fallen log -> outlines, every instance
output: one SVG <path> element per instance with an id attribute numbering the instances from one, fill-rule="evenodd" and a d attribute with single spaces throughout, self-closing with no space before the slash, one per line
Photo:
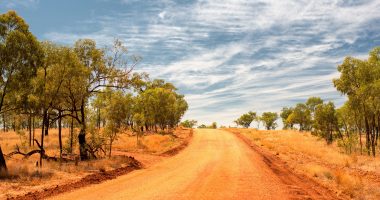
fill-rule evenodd
<path id="1" fill-rule="evenodd" d="M 35 140 L 35 141 L 37 145 L 40 149 L 36 149 L 26 153 L 21 152 L 18 145 L 16 147 L 16 151 L 14 151 L 6 155 L 4 155 L 8 158 L 10 158 L 15 155 L 21 155 L 25 157 L 22 159 L 27 159 L 31 156 L 37 153 L 42 155 L 42 159 L 44 159 L 48 161 L 57 161 L 70 162 L 70 161 L 74 162 L 76 160 L 66 158 L 62 158 L 49 156 L 45 154 L 45 151 L 36 139 Z"/>

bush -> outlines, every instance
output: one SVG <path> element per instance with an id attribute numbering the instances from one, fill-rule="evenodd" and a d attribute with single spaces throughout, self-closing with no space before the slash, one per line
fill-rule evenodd
<path id="1" fill-rule="evenodd" d="M 353 136 L 348 136 L 350 137 L 344 137 L 343 139 L 339 139 L 337 142 L 338 146 L 344 149 L 344 150 L 346 154 L 352 154 L 352 153 L 357 151 L 359 142 L 358 143 L 358 138 Z"/>

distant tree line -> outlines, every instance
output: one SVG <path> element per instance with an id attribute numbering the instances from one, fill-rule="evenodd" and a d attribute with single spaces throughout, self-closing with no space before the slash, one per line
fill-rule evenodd
<path id="1" fill-rule="evenodd" d="M 198 122 L 195 120 L 186 120 L 182 122 L 181 121 L 180 125 L 186 128 L 194 128 L 197 124 Z"/>
<path id="2" fill-rule="evenodd" d="M 258 126 L 257 128 L 259 128 L 260 122 L 262 122 L 264 126 L 267 130 L 271 130 L 276 128 L 277 126 L 276 120 L 278 119 L 278 114 L 274 112 L 265 112 L 260 116 L 255 112 L 249 111 L 251 112 L 246 113 L 242 115 L 237 119 L 233 122 L 238 126 L 241 126 L 245 128 L 246 128 L 250 127 L 252 122 L 256 121 Z"/>
<path id="3" fill-rule="evenodd" d="M 216 122 L 212 122 L 211 125 L 208 125 L 202 124 L 197 127 L 198 128 L 202 129 L 202 128 L 217 129 L 218 127 Z"/>
<path id="4" fill-rule="evenodd" d="M 368 59 L 359 59 L 351 57 L 346 57 L 343 62 L 337 67 L 341 77 L 332 80 L 336 89 L 348 98 L 344 105 L 337 109 L 332 101 L 325 102 L 319 97 L 310 97 L 305 103 L 299 103 L 292 107 L 284 107 L 280 114 L 283 124 L 283 129 L 297 129 L 300 131 L 310 131 L 315 135 L 323 137 L 329 145 L 336 140 L 339 146 L 343 146 L 347 153 L 358 152 L 374 156 L 379 149 L 378 144 L 380 140 L 380 47 L 377 47 L 370 51 Z M 263 123 L 267 130 L 273 129 L 277 126 L 276 121 L 278 117 L 276 113 L 266 112 L 259 116 L 254 112 L 249 112 L 244 114 L 234 121 L 237 126 L 241 126 L 245 128 L 250 127 L 252 122 Z"/>
<path id="5" fill-rule="evenodd" d="M 304 103 L 300 103 L 293 107 L 283 107 L 280 117 L 281 116 L 285 129 L 291 129 L 297 126 L 300 130 L 311 131 L 315 134 L 325 139 L 329 145 L 336 139 L 339 145 L 344 147 L 347 153 L 351 153 L 355 151 L 365 152 L 369 155 L 375 156 L 378 149 L 380 125 L 380 47 L 377 47 L 369 52 L 369 58 L 364 60 L 351 57 L 346 57 L 343 62 L 337 67 L 340 73 L 340 77 L 333 80 L 334 85 L 338 91 L 347 96 L 348 100 L 340 108 L 336 108 L 333 102 L 324 103 L 322 99 L 318 97 L 311 97 Z"/>
<path id="6" fill-rule="evenodd" d="M 44 137 L 49 136 L 49 129 L 53 127 L 58 128 L 59 134 L 60 157 L 62 157 L 63 143 L 61 136 L 62 127 L 70 127 L 70 135 L 68 153 L 71 153 L 76 141 L 78 144 L 81 160 L 86 160 L 92 157 L 96 157 L 95 153 L 105 145 L 109 147 L 109 154 L 111 154 L 112 144 L 120 130 L 126 128 L 133 130 L 137 133 L 144 131 L 155 131 L 173 128 L 178 124 L 188 107 L 183 95 L 178 94 L 176 89 L 173 85 L 162 80 L 151 80 L 147 74 L 141 73 L 133 73 L 133 69 L 140 60 L 138 56 L 130 56 L 128 50 L 120 40 L 115 40 L 112 46 L 105 48 L 99 48 L 93 40 L 85 39 L 80 39 L 72 46 L 65 46 L 45 41 L 41 42 L 30 32 L 28 24 L 13 10 L 0 15 L 0 111 L 1 125 L 5 132 L 11 129 L 15 131 L 28 129 L 28 145 L 33 147 L 36 141 L 40 150 L 41 157 L 40 162 L 46 157 L 44 147 Z M 37 140 L 35 131 L 36 127 L 41 129 L 41 137 Z"/>

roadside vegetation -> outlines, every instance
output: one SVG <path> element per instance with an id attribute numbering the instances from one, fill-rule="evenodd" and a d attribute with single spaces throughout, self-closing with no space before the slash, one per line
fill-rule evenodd
<path id="1" fill-rule="evenodd" d="M 338 109 L 331 100 L 327 102 L 319 97 L 310 97 L 305 102 L 301 102 L 291 107 L 284 107 L 279 115 L 282 120 L 284 130 L 291 130 L 308 131 L 314 135 L 324 139 L 328 145 L 335 142 L 348 154 L 358 153 L 359 155 L 365 154 L 375 157 L 377 153 L 380 149 L 378 145 L 380 141 L 380 102 L 380 98 L 378 90 L 380 90 L 380 47 L 377 47 L 370 51 L 368 59 L 363 60 L 351 57 L 347 57 L 338 67 L 340 74 L 339 78 L 333 80 L 334 85 L 339 92 L 346 96 L 348 100 Z M 259 129 L 260 121 L 267 130 L 275 129 L 277 125 L 278 114 L 273 112 L 265 112 L 260 116 L 253 112 L 248 112 L 234 121 L 236 125 L 246 128 L 250 127 L 252 122 L 256 121 Z"/>
<path id="2" fill-rule="evenodd" d="M 347 96 L 347 100 L 341 108 L 336 108 L 333 102 L 324 102 L 320 97 L 311 97 L 304 103 L 299 103 L 293 107 L 284 107 L 281 114 L 285 129 L 293 129 L 297 127 L 300 131 L 311 131 L 313 134 L 322 138 L 329 144 L 335 141 L 349 154 L 355 153 L 371 155 L 375 157 L 379 149 L 378 145 L 379 141 L 380 121 L 380 107 L 378 106 L 380 101 L 379 91 L 380 71 L 380 46 L 370 51 L 368 59 L 363 60 L 351 57 L 345 58 L 342 64 L 337 67 L 341 77 L 333 80 L 334 85 L 338 91 Z"/>
<path id="3" fill-rule="evenodd" d="M 369 58 L 363 60 L 351 57 L 347 57 L 338 67 L 340 76 L 332 81 L 338 91 L 347 97 L 347 101 L 339 109 L 330 101 L 325 101 L 319 97 L 312 97 L 291 107 L 284 107 L 280 114 L 284 131 L 263 131 L 255 129 L 227 129 L 229 131 L 247 138 L 250 142 L 269 151 L 286 162 L 289 167 L 300 174 L 304 174 L 342 195 L 343 198 L 364 199 L 379 199 L 380 175 L 379 171 L 380 161 L 376 156 L 380 149 L 378 145 L 380 141 L 380 106 L 379 86 L 380 78 L 380 47 L 376 47 L 369 54 Z M 274 129 L 276 125 L 277 114 L 264 112 L 262 116 L 254 115 L 249 115 L 250 112 L 241 116 L 235 123 L 240 127 L 248 128 L 254 120 L 260 119 L 267 130 Z"/>
<path id="4" fill-rule="evenodd" d="M 167 151 L 172 146 L 180 142 L 176 129 L 188 107 L 183 95 L 179 94 L 176 87 L 172 84 L 159 79 L 151 79 L 147 73 L 134 73 L 134 68 L 140 62 L 141 58 L 130 54 L 122 41 L 116 39 L 112 45 L 105 47 L 98 47 L 94 40 L 86 39 L 81 39 L 69 46 L 60 45 L 47 41 L 38 41 L 30 31 L 28 25 L 14 10 L 0 15 L 0 122 L 2 130 L 0 134 L 0 176 L 4 178 L 11 178 L 20 175 L 13 169 L 22 163 L 29 163 L 28 167 L 33 169 L 31 175 L 35 172 L 40 172 L 44 169 L 51 168 L 64 170 L 63 163 L 72 163 L 76 166 L 82 166 L 81 162 L 89 163 L 97 159 L 112 158 L 115 146 L 120 150 L 119 138 L 133 139 L 135 149 L 147 149 L 151 152 Z M 145 145 L 156 142 L 166 144 L 165 148 L 150 149 Z M 129 146 L 122 149 L 131 149 Z"/>
<path id="5" fill-rule="evenodd" d="M 380 160 L 378 157 L 374 158 L 366 155 L 354 154 L 349 155 L 339 147 L 337 143 L 328 144 L 323 140 L 307 131 L 300 132 L 297 130 L 268 130 L 245 129 L 229 128 L 224 130 L 226 130 L 244 137 L 248 139 L 252 145 L 256 145 L 261 148 L 282 160 L 290 169 L 298 174 L 305 175 L 337 193 L 341 198 L 346 199 L 350 198 L 357 199 L 380 199 L 380 193 L 379 188 L 380 186 L 380 174 L 378 170 L 380 166 Z"/>
<path id="6" fill-rule="evenodd" d="M 278 118 L 278 114 L 274 112 L 263 112 L 261 116 L 259 115 L 255 112 L 249 111 L 248 113 L 244 114 L 241 116 L 236 120 L 234 122 L 237 126 L 238 127 L 240 126 L 244 128 L 248 128 L 251 126 L 252 122 L 256 122 L 257 126 L 257 129 L 259 129 L 260 125 L 261 122 L 267 130 L 277 129 L 275 128 L 278 126 L 276 121 Z"/>
<path id="7" fill-rule="evenodd" d="M 186 120 L 182 122 L 181 121 L 180 125 L 186 128 L 194 128 L 197 124 L 198 122 L 195 120 Z"/>

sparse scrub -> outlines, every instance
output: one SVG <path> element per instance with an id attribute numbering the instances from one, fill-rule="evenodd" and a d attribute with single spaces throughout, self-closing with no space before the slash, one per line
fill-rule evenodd
<path id="1" fill-rule="evenodd" d="M 338 185 L 342 188 L 344 193 L 348 194 L 350 197 L 355 198 L 360 198 L 364 193 L 364 186 L 362 181 L 360 177 L 356 177 L 352 176 L 347 173 L 338 170 L 335 174 L 335 180 Z"/>
<path id="2" fill-rule="evenodd" d="M 327 179 L 330 180 L 334 178 L 333 176 L 333 172 L 331 172 L 328 168 L 317 165 L 306 165 L 305 168 L 305 170 L 310 176 L 323 179 Z"/>

